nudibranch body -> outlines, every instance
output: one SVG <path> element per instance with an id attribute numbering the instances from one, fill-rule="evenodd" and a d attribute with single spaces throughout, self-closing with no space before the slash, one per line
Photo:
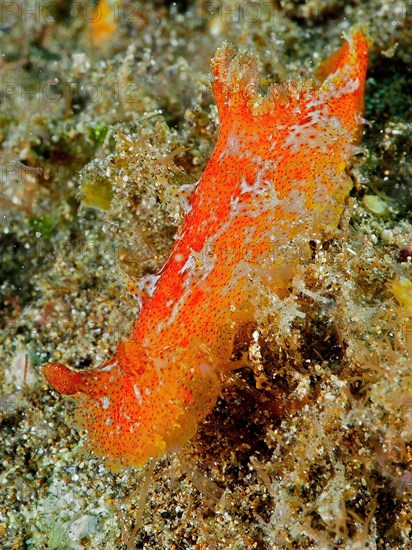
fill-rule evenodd
<path id="1" fill-rule="evenodd" d="M 210 160 L 191 198 L 190 207 L 171 253 L 160 273 L 149 280 L 140 313 L 127 340 L 120 342 L 115 357 L 101 367 L 85 372 L 76 372 L 58 363 L 45 364 L 43 371 L 50 384 L 61 393 L 75 395 L 79 402 L 78 414 L 88 433 L 93 449 L 114 467 L 143 464 L 149 459 L 180 448 L 195 434 L 198 424 L 213 408 L 220 390 L 218 372 L 229 369 L 234 337 L 240 325 L 256 318 L 260 292 L 267 287 L 280 298 L 284 296 L 298 264 L 306 257 L 308 240 L 319 237 L 324 230 L 336 226 L 351 184 L 345 170 L 360 137 L 367 61 L 367 41 L 361 29 L 355 29 L 341 47 L 317 69 L 317 82 L 294 82 L 272 85 L 265 97 L 259 94 L 256 60 L 225 45 L 218 50 L 212 62 L 212 82 L 221 124 L 218 141 Z"/>

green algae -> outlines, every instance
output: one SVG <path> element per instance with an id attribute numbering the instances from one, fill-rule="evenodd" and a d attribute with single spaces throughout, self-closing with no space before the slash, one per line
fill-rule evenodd
<path id="1" fill-rule="evenodd" d="M 81 182 L 81 202 L 86 206 L 99 208 L 106 211 L 109 210 L 113 197 L 113 192 L 111 180 L 104 174 L 100 174 L 100 178 L 96 173 L 99 169 L 98 163 L 91 163 L 82 171 Z"/>
<path id="2" fill-rule="evenodd" d="M 27 220 L 32 229 L 44 239 L 48 239 L 52 236 L 55 223 L 51 217 L 47 216 L 40 216 L 36 217 L 32 217 Z"/>
<path id="3" fill-rule="evenodd" d="M 384 201 L 381 197 L 374 195 L 365 195 L 363 198 L 363 204 L 368 211 L 373 214 L 384 217 L 390 213 L 390 209 L 388 203 Z"/>

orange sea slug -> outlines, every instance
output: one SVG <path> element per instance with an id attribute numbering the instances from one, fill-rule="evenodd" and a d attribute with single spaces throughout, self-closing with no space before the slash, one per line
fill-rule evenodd
<path id="1" fill-rule="evenodd" d="M 190 208 L 168 259 L 159 274 L 149 278 L 142 307 L 129 338 L 118 345 L 115 357 L 101 367 L 85 372 L 76 372 L 58 363 L 49 363 L 42 368 L 46 378 L 55 389 L 62 393 L 75 396 L 79 402 L 78 415 L 89 436 L 93 449 L 114 467 L 143 464 L 149 459 L 180 448 L 195 434 L 198 424 L 213 408 L 220 390 L 218 374 L 230 366 L 234 335 L 241 324 L 256 317 L 260 292 L 267 287 L 281 299 L 285 294 L 299 262 L 305 259 L 308 240 L 319 237 L 324 230 L 336 226 L 351 184 L 345 170 L 360 138 L 367 62 L 367 41 L 361 29 L 355 29 L 339 49 L 321 65 L 316 75 L 318 82 L 293 82 L 272 85 L 265 97 L 259 94 L 255 58 L 243 53 L 236 53 L 227 43 L 218 50 L 212 62 L 213 87 L 221 123 L 218 141 L 210 160 L 191 198 Z"/>

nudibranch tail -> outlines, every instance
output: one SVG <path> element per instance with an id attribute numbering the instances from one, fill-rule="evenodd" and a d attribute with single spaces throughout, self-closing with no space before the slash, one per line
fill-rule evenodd
<path id="1" fill-rule="evenodd" d="M 67 367 L 57 362 L 49 363 L 43 366 L 42 370 L 43 374 L 49 383 L 59 392 L 66 395 L 72 395 L 82 390 L 83 386 L 82 382 L 83 376 L 81 373 L 73 371 Z"/>
<path id="2" fill-rule="evenodd" d="M 79 403 L 78 412 L 80 421 L 87 429 L 92 448 L 113 467 L 144 464 L 148 459 L 182 447 L 195 434 L 198 425 L 212 409 L 220 393 L 219 373 L 229 368 L 236 331 L 244 324 L 256 321 L 262 290 L 268 288 L 280 299 L 287 294 L 298 264 L 307 258 L 309 241 L 336 227 L 351 184 L 346 171 L 361 131 L 368 44 L 362 29 L 356 28 L 337 51 L 322 64 L 317 73 L 318 81 L 273 84 L 265 96 L 260 94 L 256 59 L 225 44 L 218 51 L 212 62 L 212 81 L 221 123 L 218 141 L 210 160 L 191 198 L 191 204 L 168 260 L 158 275 L 152 278 L 141 310 L 128 339 L 120 343 L 114 358 L 103 366 L 89 371 L 75 372 L 55 362 L 43 367 L 44 376 L 57 391 L 75 396 Z"/>
<path id="3" fill-rule="evenodd" d="M 116 361 L 112 360 L 111 362 L 91 371 L 74 371 L 63 365 L 57 362 L 49 363 L 43 366 L 43 374 L 51 385 L 59 392 L 68 395 L 73 395 L 80 392 L 90 397 L 97 398 L 102 398 L 110 392 L 114 390 L 113 384 L 114 380 L 111 373 Z"/>
<path id="4" fill-rule="evenodd" d="M 200 371 L 195 375 L 202 378 L 202 390 L 207 392 L 203 397 L 189 381 L 182 384 L 182 380 L 166 374 L 162 379 L 152 372 L 149 376 L 133 378 L 124 373 L 116 361 L 112 361 L 109 365 L 77 374 L 59 363 L 51 363 L 43 366 L 43 373 L 50 384 L 58 391 L 67 395 L 75 394 L 78 401 L 77 417 L 81 425 L 87 428 L 90 446 L 99 455 L 109 459 L 109 465 L 114 469 L 130 465 L 139 466 L 145 464 L 150 457 L 158 457 L 172 450 L 180 450 L 183 446 L 196 432 L 198 423 L 205 415 L 205 407 L 209 411 L 215 403 L 220 387 L 214 373 L 205 374 Z"/>

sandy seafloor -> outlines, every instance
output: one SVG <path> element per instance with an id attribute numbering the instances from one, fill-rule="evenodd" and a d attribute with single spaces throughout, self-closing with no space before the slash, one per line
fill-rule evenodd
<path id="1" fill-rule="evenodd" d="M 36 1 L 0 3 L 1 94 L 0 99 L 1 216 L 0 311 L 1 422 L 0 473 L 0 548 L 11 549 L 143 548 L 147 549 L 412 548 L 412 323 L 411 268 L 412 230 L 412 4 L 406 1 L 248 1 L 112 2 L 116 23 L 111 33 L 97 39 L 91 23 L 93 2 Z M 88 451 L 86 434 L 75 426 L 72 401 L 57 394 L 41 379 L 40 366 L 54 359 L 81 369 L 107 361 L 122 336 L 128 333 L 139 307 L 129 290 L 136 278 L 161 268 L 182 219 L 178 188 L 198 181 L 217 139 L 218 119 L 209 81 L 209 64 L 215 50 L 226 39 L 258 56 L 263 87 L 291 76 L 309 77 L 314 65 L 339 46 L 342 33 L 356 23 L 367 23 L 372 41 L 366 99 L 366 124 L 362 147 L 350 170 L 354 185 L 339 228 L 323 242 L 313 243 L 313 261 L 302 267 L 281 307 L 263 308 L 256 343 L 242 333 L 237 340 L 238 352 L 247 352 L 250 363 L 222 388 L 222 397 L 180 459 L 170 454 L 156 463 L 152 479 L 145 482 L 146 468 L 108 472 L 103 461 Z"/>

